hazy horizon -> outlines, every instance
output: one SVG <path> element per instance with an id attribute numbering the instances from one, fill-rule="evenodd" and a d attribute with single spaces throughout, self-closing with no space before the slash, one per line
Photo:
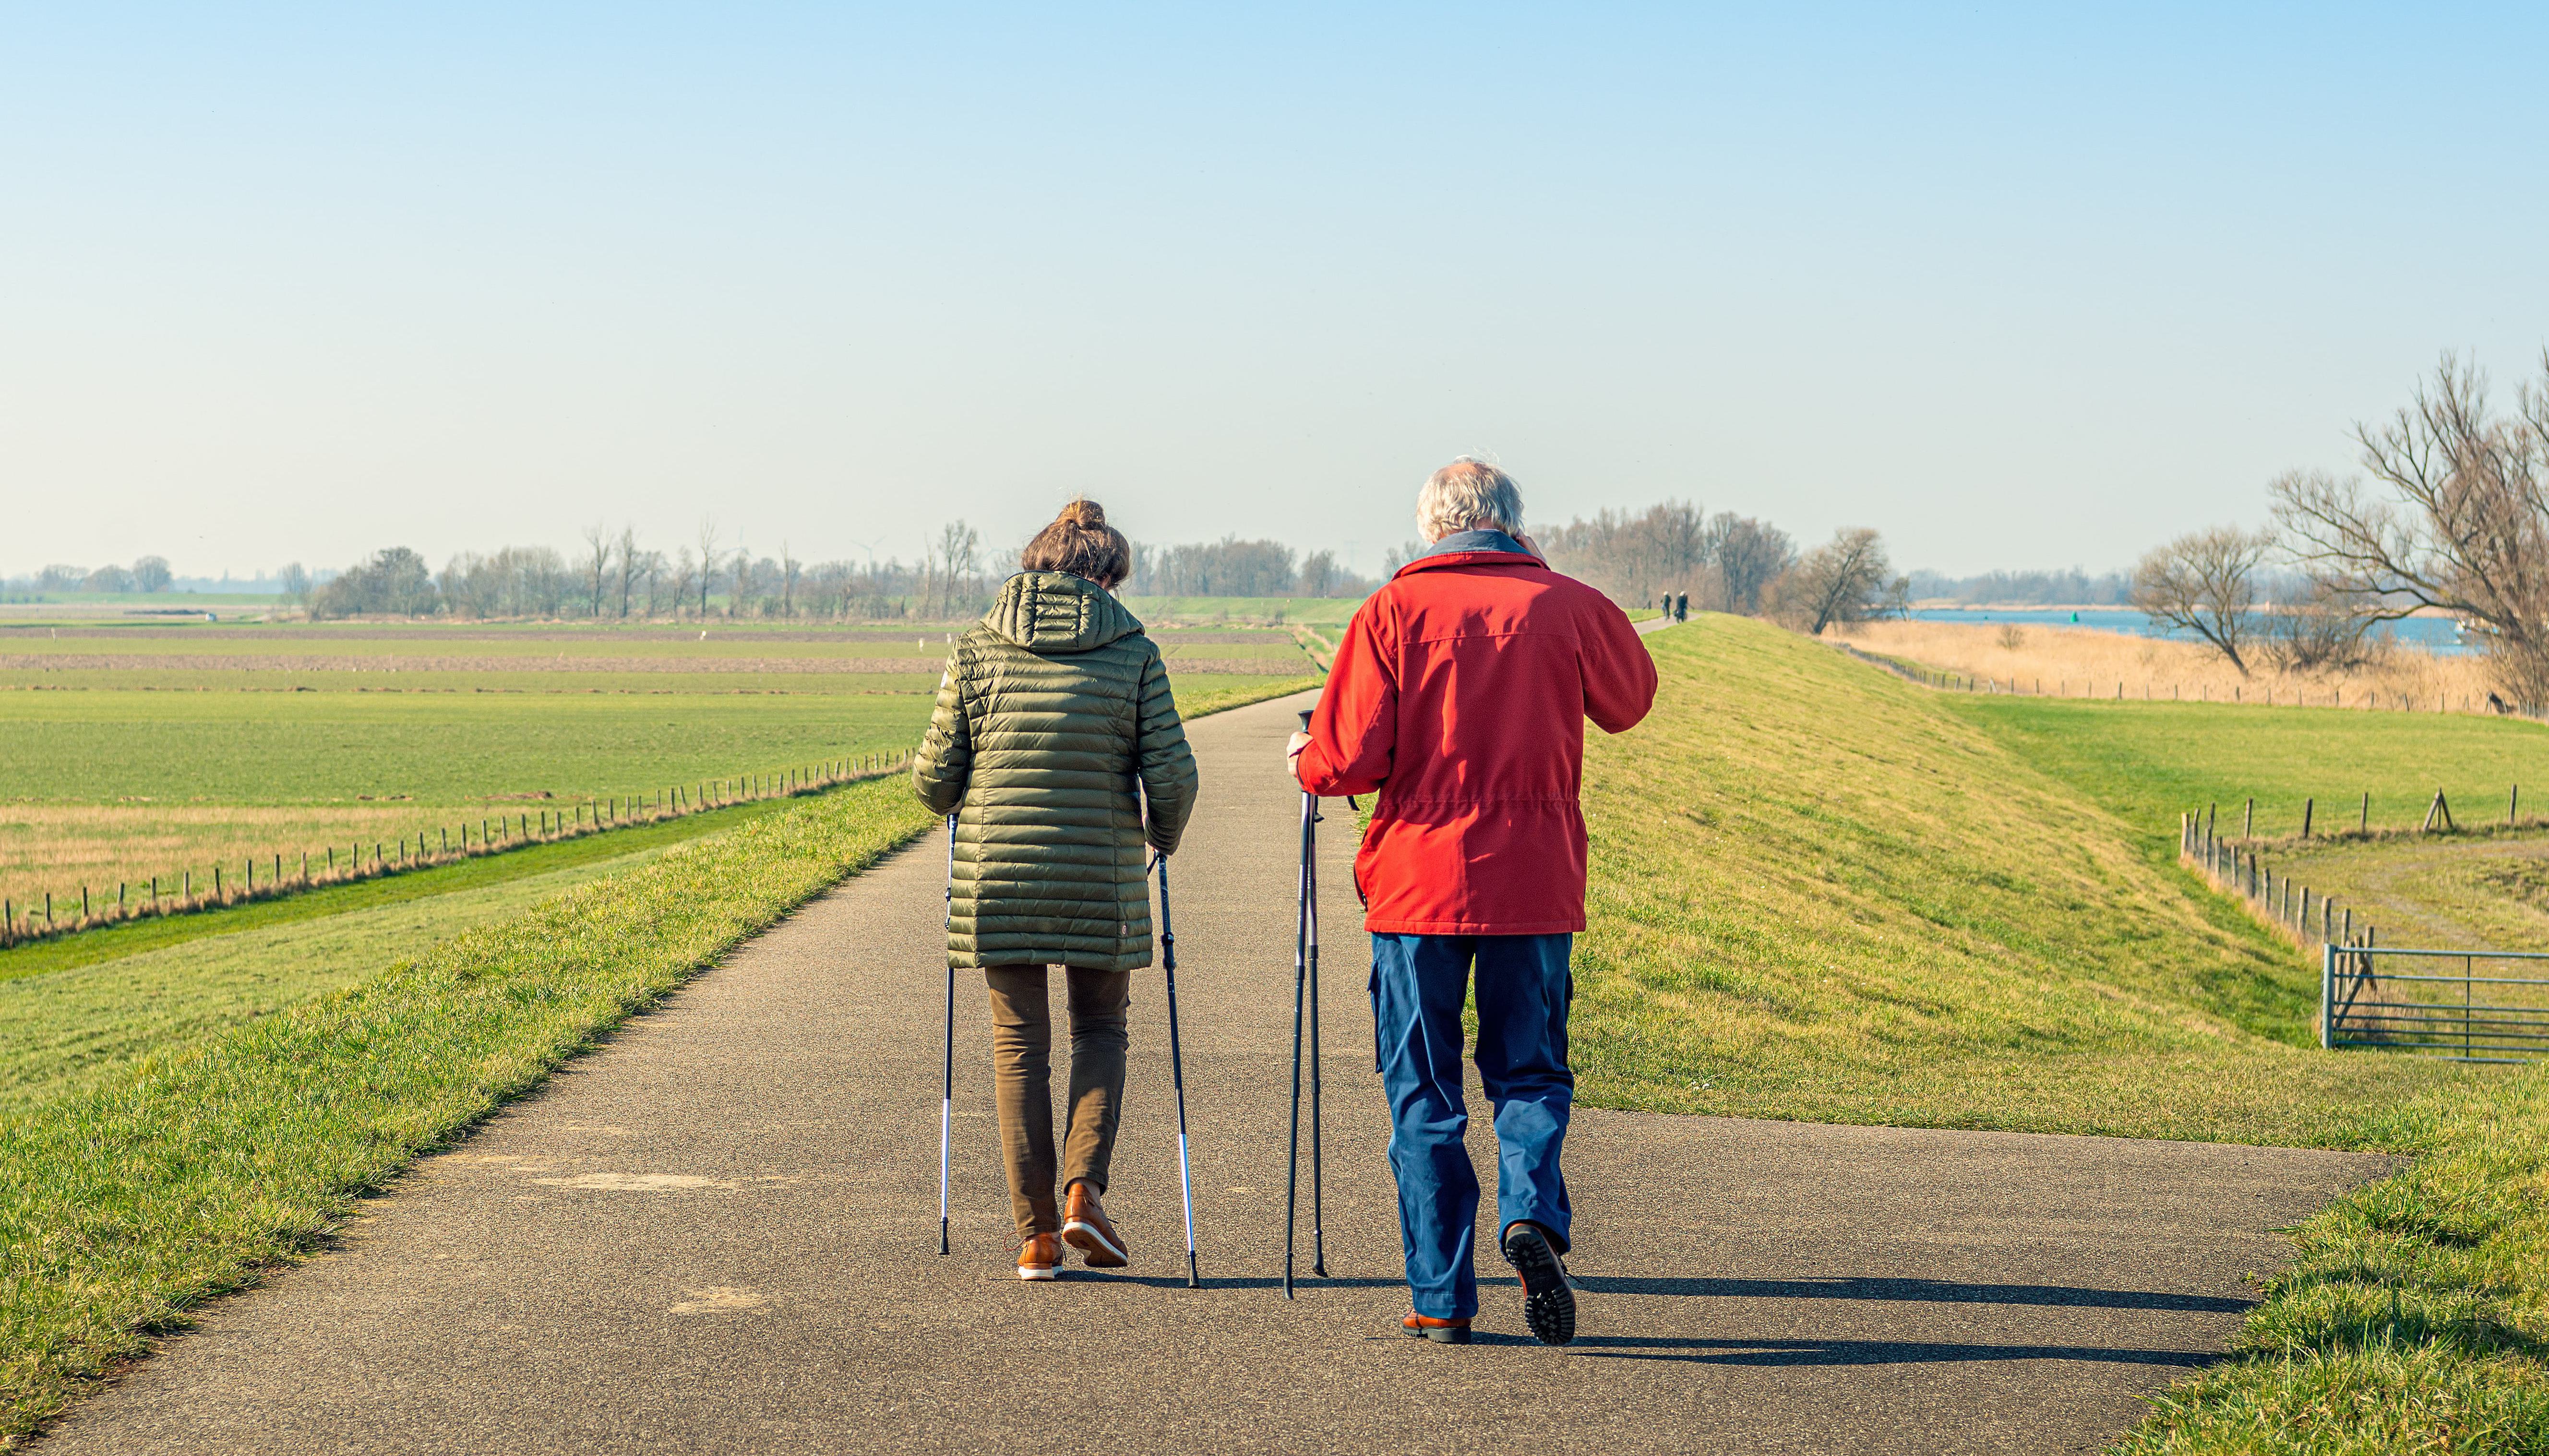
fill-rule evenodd
<path id="1" fill-rule="evenodd" d="M 514 544 L 570 547 L 597 520 L 669 551 L 713 512 L 728 543 L 812 558 L 913 557 L 941 521 L 964 516 L 1000 547 L 1085 491 L 1145 542 L 1270 537 L 1376 572 L 1427 470 L 1463 451 L 1499 459 L 1542 523 L 1677 497 L 1772 520 L 1809 545 L 1842 524 L 1876 526 L 1904 571 L 2112 570 L 2187 528 L 2263 518 L 2263 482 L 2287 467 L 2352 468 L 2346 427 L 2397 408 L 2446 347 L 2475 355 L 2508 395 L 2549 339 L 2536 247 L 2546 101 L 2528 73 L 2549 20 L 2528 8 L 2152 10 L 2120 17 L 1856 7 L 1702 16 L 1675 8 L 951 11 L 440 7 L 428 14 L 145 6 L 14 12 L 0 79 L 0 468 L 9 484 L 0 577 L 161 554 L 184 576 L 344 566 L 393 544 L 432 560 Z"/>

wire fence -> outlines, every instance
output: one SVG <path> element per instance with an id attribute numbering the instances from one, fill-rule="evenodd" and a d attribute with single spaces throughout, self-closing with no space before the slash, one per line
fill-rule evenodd
<path id="1" fill-rule="evenodd" d="M 2366 947 L 2377 945 L 2377 928 L 2366 918 L 2358 923 L 2353 907 L 2276 870 L 2255 848 L 2219 836 L 2214 809 L 2181 814 L 2180 860 L 2204 875 L 2215 888 L 2238 896 L 2260 918 L 2283 933 L 2301 949 L 2315 951 L 2319 946 Z M 2253 828 L 2254 799 L 2248 801 L 2249 828 Z"/>
<path id="2" fill-rule="evenodd" d="M 2218 834 L 2216 806 L 2181 815 L 2180 860 L 2321 961 L 2320 1043 L 2325 1049 L 2376 1048 L 2473 1061 L 2530 1061 L 2549 1046 L 2549 977 L 2476 974 L 2477 965 L 2549 961 L 2549 953 L 2381 946 L 2378 928 L 2335 896 L 2322 893 L 2272 865 L 2254 839 L 2255 799 L 2243 805 L 2242 834 L 2236 840 Z M 2467 833 L 2454 819 L 2446 794 L 2437 789 L 2416 833 Z M 2518 826 L 2519 789 L 2507 788 L 2505 825 Z M 2301 837 L 2312 837 L 2314 801 L 2304 801 Z M 2356 834 L 2370 834 L 2368 793 L 2361 802 Z"/>
<path id="3" fill-rule="evenodd" d="M 81 885 L 76 908 L 48 893 L 24 907 L 0 898 L 0 950 L 135 920 L 199 912 L 301 893 L 312 889 L 436 867 L 475 858 L 620 829 L 664 822 L 745 803 L 809 793 L 897 772 L 910 764 L 914 749 L 902 749 L 619 795 L 604 794 L 558 807 L 489 815 L 391 841 L 377 840 L 244 857 L 232 876 L 228 864 L 213 864 L 201 878 L 191 869 L 115 883 L 111 898 L 103 886 Z"/>

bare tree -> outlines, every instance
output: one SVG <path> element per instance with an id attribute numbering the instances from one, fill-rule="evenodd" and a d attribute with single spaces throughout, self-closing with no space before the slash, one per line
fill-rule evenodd
<path id="1" fill-rule="evenodd" d="M 1707 564 L 1707 518 L 1694 502 L 1667 500 L 1634 515 L 1605 508 L 1589 521 L 1580 518 L 1534 533 L 1551 566 L 1600 589 L 1618 600 L 1636 603 L 1652 599 L 1658 591 L 1688 591 Z"/>
<path id="2" fill-rule="evenodd" d="M 961 518 L 943 526 L 938 540 L 925 556 L 932 565 L 940 614 L 951 613 L 955 608 L 957 589 L 979 570 L 980 533 Z M 924 596 L 924 610 L 928 610 L 928 601 Z"/>
<path id="3" fill-rule="evenodd" d="M 2133 574 L 2131 604 L 2154 619 L 2194 634 L 2217 649 L 2244 677 L 2250 673 L 2244 654 L 2258 631 L 2258 568 L 2275 543 L 2273 533 L 2221 526 L 2183 535 L 2145 554 Z"/>
<path id="4" fill-rule="evenodd" d="M 1764 590 L 1797 562 L 1793 541 L 1785 532 L 1756 519 L 1721 512 L 1710 520 L 1705 547 L 1710 561 L 1716 571 L 1724 611 L 1752 616 L 1761 610 Z"/>
<path id="5" fill-rule="evenodd" d="M 680 611 L 690 600 L 695 569 L 689 546 L 684 546 L 678 549 L 670 568 L 667 594 L 673 602 L 673 614 L 678 618 Z"/>
<path id="6" fill-rule="evenodd" d="M 2280 673 L 2303 673 L 2356 668 L 2371 660 L 2365 634 L 2371 623 L 2353 600 L 2313 580 L 2286 584 L 2260 618 L 2258 653 Z"/>
<path id="7" fill-rule="evenodd" d="M 634 584 L 643 567 L 633 527 L 624 524 L 615 542 L 617 615 L 624 619 L 630 612 Z"/>
<path id="8" fill-rule="evenodd" d="M 797 585 L 801 575 L 802 563 L 794 557 L 788 542 L 784 541 L 780 560 L 782 572 L 782 615 L 793 618 L 796 614 L 795 601 Z"/>
<path id="9" fill-rule="evenodd" d="M 717 527 L 713 516 L 704 516 L 699 526 L 698 539 L 700 550 L 698 569 L 699 598 L 699 614 L 704 621 L 708 616 L 710 588 L 715 576 L 719 558 Z"/>
<path id="10" fill-rule="evenodd" d="M 2396 620 L 2423 607 L 2447 610 L 2478 634 L 2502 687 L 2520 703 L 2549 702 L 2549 353 L 2544 353 L 2542 380 L 2521 387 L 2512 416 L 2494 413 L 2484 373 L 2447 353 L 2407 406 L 2379 427 L 2358 423 L 2354 432 L 2363 464 L 2380 489 L 2316 472 L 2290 472 L 2269 485 L 2277 518 L 2290 536 L 2294 554 L 2329 592 L 2353 601 L 2369 620 Z"/>
<path id="11" fill-rule="evenodd" d="M 590 614 L 598 619 L 602 614 L 609 569 L 613 553 L 613 540 L 606 526 L 598 521 L 583 529 L 583 538 L 590 552 L 582 569 Z"/>
<path id="12" fill-rule="evenodd" d="M 1765 592 L 1775 613 L 1812 635 L 1820 635 L 1830 624 L 1871 619 L 1888 609 L 1889 598 L 1899 602 L 1907 584 L 1893 575 L 1878 532 L 1865 528 L 1843 528 L 1833 539 L 1803 557 Z"/>

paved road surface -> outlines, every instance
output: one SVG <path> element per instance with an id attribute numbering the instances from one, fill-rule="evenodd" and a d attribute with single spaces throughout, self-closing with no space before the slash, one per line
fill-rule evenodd
<path id="1" fill-rule="evenodd" d="M 1509 1278 L 1487 1284 L 1480 1344 L 1463 1350 L 1398 1336 L 1398 1249 L 1341 811 L 1324 842 L 1332 1279 L 1277 1297 L 1296 799 L 1277 762 L 1296 699 L 1198 721 L 1207 814 L 1175 864 L 1206 1291 L 1183 1289 L 1162 1001 L 1137 990 L 1134 1096 L 1108 1203 L 1136 1249 L 1131 1273 L 1027 1287 L 1016 1281 L 989 1099 L 987 1015 L 979 983 L 961 981 L 954 1256 L 934 1254 L 942 849 L 933 837 L 811 905 L 374 1205 L 336 1251 L 230 1301 L 66 1421 L 45 1450 L 73 1453 L 1065 1451 L 1960 1452 L 2097 1450 L 2137 1417 L 2137 1398 L 2218 1351 L 2243 1310 L 2240 1275 L 2283 1256 L 2272 1232 L 2380 1167 L 2359 1156 L 2223 1146 L 1579 1113 L 1568 1156 L 1576 1192 L 1582 1336 L 1562 1351 L 1530 1342 Z M 1479 1116 L 1474 1153 L 1492 1188 L 1492 1138 Z"/>

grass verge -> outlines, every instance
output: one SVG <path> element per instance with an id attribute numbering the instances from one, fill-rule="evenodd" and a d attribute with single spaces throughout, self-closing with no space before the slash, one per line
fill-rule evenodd
<path id="1" fill-rule="evenodd" d="M 2121 1456 L 2194 1456 L 2198 1453 L 2239 1453 L 2243 1456 L 2386 1456 L 2407 1452 L 2493 1456 L 2549 1451 L 2549 1075 L 2534 1070 L 2444 1118 L 2434 1132 L 2435 1152 L 2406 1172 L 2347 1195 L 2295 1230 L 2298 1260 L 2264 1283 L 2264 1297 L 2235 1340 L 2229 1359 L 2156 1397 L 2152 1413 L 2118 1449 Z"/>
<path id="2" fill-rule="evenodd" d="M 496 1108 L 536 1088 L 551 1069 L 668 992 L 707 962 L 932 823 L 901 782 L 889 778 L 802 801 L 713 839 L 676 846 L 648 864 L 572 889 L 508 922 L 465 933 L 370 981 L 261 1016 L 138 1062 L 128 1073 L 0 1123 L 0 1429 L 13 1443 L 158 1332 L 184 1326 L 192 1307 L 309 1249 L 365 1194 Z"/>

